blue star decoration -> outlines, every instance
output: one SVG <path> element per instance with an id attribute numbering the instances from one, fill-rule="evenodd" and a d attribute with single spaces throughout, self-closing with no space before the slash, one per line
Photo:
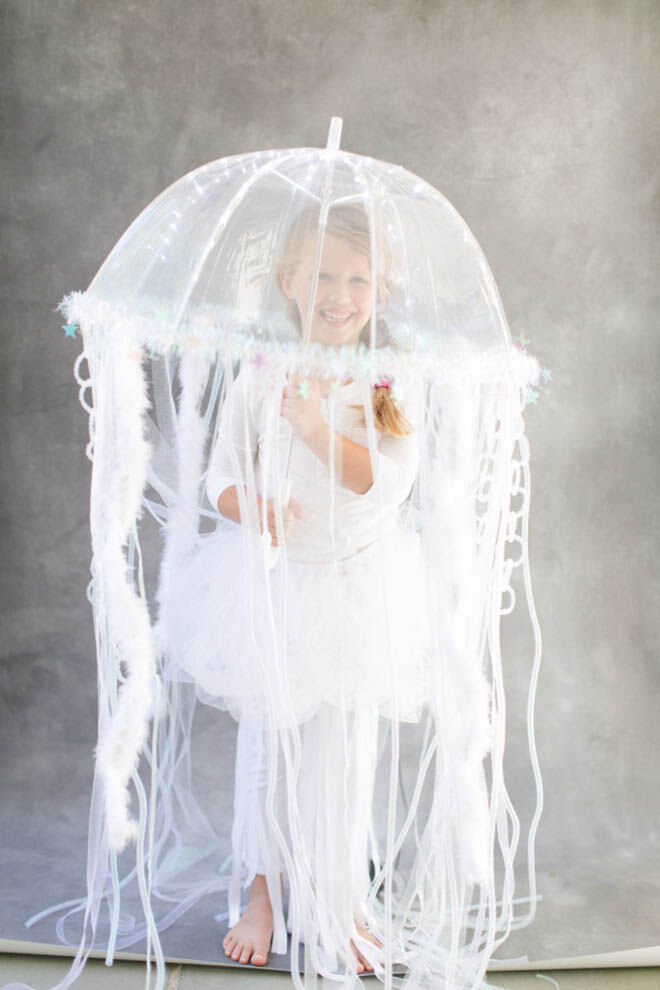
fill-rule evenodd
<path id="1" fill-rule="evenodd" d="M 311 390 L 309 380 L 305 379 L 299 384 L 299 394 L 306 400 L 309 396 Z"/>
<path id="2" fill-rule="evenodd" d="M 536 382 L 536 388 L 529 384 L 525 387 L 524 398 L 526 404 L 536 404 L 541 395 L 548 395 L 551 389 L 548 383 L 552 381 L 552 373 L 549 367 L 543 366 L 540 370 L 539 378 Z M 513 345 L 525 355 L 528 355 L 527 346 L 531 342 L 522 331 L 518 336 L 512 338 Z"/>
<path id="3" fill-rule="evenodd" d="M 73 323 L 70 323 L 62 326 L 65 332 L 65 336 L 68 338 L 75 338 L 77 329 L 77 324 Z"/>

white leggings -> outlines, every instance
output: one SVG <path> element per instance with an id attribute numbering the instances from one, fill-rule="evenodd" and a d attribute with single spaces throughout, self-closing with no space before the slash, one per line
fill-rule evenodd
<path id="1" fill-rule="evenodd" d="M 256 873 L 267 875 L 270 896 L 279 896 L 279 872 L 286 872 L 277 832 L 294 859 L 299 854 L 301 842 L 315 877 L 315 886 L 332 899 L 331 888 L 351 886 L 355 905 L 362 901 L 368 890 L 369 843 L 375 849 L 372 813 L 379 722 L 377 709 L 369 706 L 343 714 L 335 706 L 325 705 L 300 727 L 301 757 L 296 798 L 296 842 L 292 843 L 287 814 L 287 781 L 283 755 L 278 741 L 274 806 L 276 829 L 270 823 L 266 807 L 268 776 L 268 737 L 265 720 L 239 721 L 236 749 L 234 799 L 234 819 L 232 829 L 233 877 L 230 899 L 230 925 L 237 921 L 241 886 L 249 886 Z M 247 875 L 241 884 L 243 868 Z"/>
<path id="2" fill-rule="evenodd" d="M 377 754 L 379 716 L 377 708 L 365 707 L 344 713 L 332 705 L 324 705 L 300 727 L 300 761 L 294 796 L 289 794 L 290 784 L 278 738 L 273 827 L 267 814 L 269 737 L 265 721 L 238 722 L 232 839 L 232 880 L 228 898 L 229 928 L 236 924 L 240 916 L 241 887 L 249 887 L 256 873 L 264 874 L 273 910 L 273 953 L 284 954 L 287 950 L 287 929 L 291 931 L 293 904 L 307 940 L 319 937 L 325 946 L 339 945 L 356 917 L 363 921 L 369 886 L 369 846 L 375 863 L 378 859 L 372 812 Z M 288 916 L 284 915 L 279 873 L 289 872 L 283 861 L 280 845 L 289 850 L 291 867 L 300 881 L 299 869 L 311 870 L 311 885 L 298 882 L 296 895 L 289 875 L 290 892 Z M 293 842 L 288 817 L 287 798 L 291 798 L 296 818 Z"/>
<path id="3" fill-rule="evenodd" d="M 263 723 L 242 721 L 238 724 L 236 747 L 234 801 L 234 817 L 232 835 L 232 845 L 234 856 L 238 855 L 248 873 L 248 884 L 256 873 L 266 874 L 267 859 L 272 859 L 280 871 L 284 869 L 276 837 L 272 832 L 266 809 L 268 774 L 268 741 Z M 285 780 L 285 770 L 279 753 L 275 793 L 276 797 L 275 814 L 288 842 L 288 832 L 285 828 Z"/>

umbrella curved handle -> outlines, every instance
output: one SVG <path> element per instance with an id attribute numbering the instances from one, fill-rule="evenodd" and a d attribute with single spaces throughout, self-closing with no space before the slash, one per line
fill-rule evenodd
<path id="1" fill-rule="evenodd" d="M 267 570 L 271 570 L 275 565 L 279 557 L 279 547 L 272 547 L 272 538 L 270 532 L 266 530 L 261 535 L 262 550 L 264 561 L 264 565 Z"/>
<path id="2" fill-rule="evenodd" d="M 273 547 L 271 533 L 266 529 L 261 535 L 262 550 L 264 559 L 264 565 L 267 570 L 273 569 L 279 559 L 280 547 Z M 291 485 L 289 477 L 285 478 L 283 504 L 287 506 L 290 498 L 291 490 Z"/>

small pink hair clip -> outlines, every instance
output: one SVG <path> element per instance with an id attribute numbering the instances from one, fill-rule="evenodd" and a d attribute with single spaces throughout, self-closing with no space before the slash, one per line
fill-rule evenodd
<path id="1" fill-rule="evenodd" d="M 386 388 L 389 390 L 391 386 L 389 380 L 384 378 L 374 385 L 374 389 L 382 388 Z"/>

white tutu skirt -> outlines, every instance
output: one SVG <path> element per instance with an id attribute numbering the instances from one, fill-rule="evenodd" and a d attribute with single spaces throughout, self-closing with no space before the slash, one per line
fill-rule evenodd
<path id="1" fill-rule="evenodd" d="M 272 570 L 265 569 L 259 540 L 238 525 L 222 526 L 214 534 L 202 537 L 174 577 L 166 609 L 158 621 L 164 638 L 164 677 L 195 683 L 198 700 L 229 712 L 237 721 L 271 715 L 279 725 L 304 722 L 325 702 L 343 709 L 377 706 L 381 715 L 404 721 L 417 721 L 429 696 L 431 677 L 427 593 L 419 534 L 396 521 L 378 539 L 353 555 L 337 562 L 310 563 L 293 560 L 281 554 Z"/>

